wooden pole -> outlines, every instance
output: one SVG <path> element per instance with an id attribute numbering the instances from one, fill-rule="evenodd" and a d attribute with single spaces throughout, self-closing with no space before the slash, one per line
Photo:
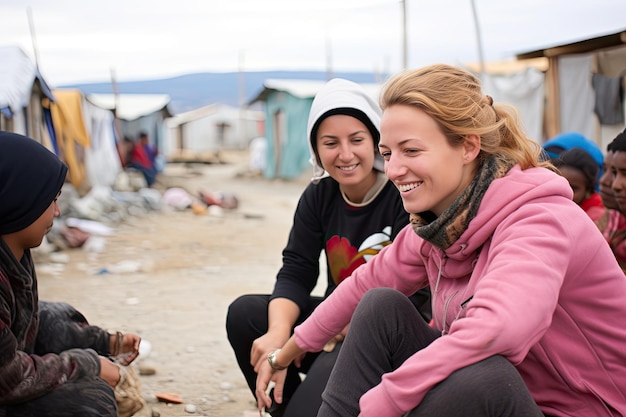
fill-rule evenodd
<path id="1" fill-rule="evenodd" d="M 113 98 L 113 111 L 112 109 L 114 120 L 114 129 L 118 139 L 117 145 L 118 155 L 123 166 L 125 166 L 128 161 L 126 161 L 124 136 L 123 135 L 119 119 L 117 115 L 117 110 L 119 106 L 119 97 L 118 84 L 117 84 L 115 71 L 112 67 L 110 71 L 111 75 L 111 79 Z"/>

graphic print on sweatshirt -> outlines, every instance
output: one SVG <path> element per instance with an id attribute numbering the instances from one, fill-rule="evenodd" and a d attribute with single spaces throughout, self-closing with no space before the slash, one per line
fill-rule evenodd
<path id="1" fill-rule="evenodd" d="M 356 268 L 365 263 L 373 256 L 380 252 L 383 248 L 391 243 L 391 226 L 385 226 L 382 232 L 376 232 L 364 239 L 359 248 L 354 247 L 348 238 L 335 235 L 326 241 L 326 253 L 333 281 L 337 285 L 346 278 L 351 275 Z"/>

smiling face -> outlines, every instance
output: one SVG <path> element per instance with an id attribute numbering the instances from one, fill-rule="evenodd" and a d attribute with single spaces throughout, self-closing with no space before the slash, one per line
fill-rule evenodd
<path id="1" fill-rule="evenodd" d="M 316 148 L 322 166 L 332 178 L 338 182 L 342 191 L 347 195 L 350 200 L 356 203 L 361 202 L 367 192 L 373 185 L 376 179 L 376 174 L 373 169 L 375 156 L 374 140 L 368 128 L 359 120 L 351 116 L 339 114 L 327 117 L 321 122 L 317 131 Z"/>
<path id="2" fill-rule="evenodd" d="M 454 147 L 450 145 L 448 140 L 435 120 L 423 111 L 415 107 L 407 105 L 393 105 L 386 109 L 381 120 L 381 138 L 379 149 L 385 160 L 385 172 L 400 191 L 405 210 L 410 213 L 431 211 L 438 216 L 449 207 L 470 183 L 474 177 L 477 163 L 476 158 L 480 151 L 480 139 L 476 136 L 467 136 L 461 145 Z"/>

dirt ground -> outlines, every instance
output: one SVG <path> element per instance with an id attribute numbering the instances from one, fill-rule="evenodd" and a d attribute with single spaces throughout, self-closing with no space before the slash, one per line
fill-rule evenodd
<path id="1" fill-rule="evenodd" d="M 224 164 L 168 165 L 160 181 L 168 187 L 180 186 L 192 193 L 199 189 L 234 193 L 240 202 L 237 209 L 220 213 L 196 214 L 192 211 L 156 211 L 132 217 L 114 226 L 114 233 L 106 238 L 105 251 L 98 253 L 80 249 L 65 250 L 62 263 L 51 263 L 45 259 L 37 263 L 41 299 L 68 302 L 84 313 L 90 323 L 106 328 L 138 333 L 150 346 L 149 354 L 137 361 L 140 365 L 156 368 L 156 374 L 140 376 L 144 394 L 150 406 L 164 417 L 197 415 L 202 416 L 239 417 L 257 415 L 252 397 L 237 366 L 225 334 L 225 317 L 228 304 L 241 293 L 270 292 L 281 261 L 281 250 L 286 242 L 297 200 L 306 184 L 308 172 L 296 181 L 271 180 L 240 174 L 246 170 L 247 154 L 234 152 L 223 156 Z M 175 393 L 182 398 L 183 404 L 174 405 L 157 402 L 155 395 L 161 392 Z M 197 407 L 193 415 L 184 409 L 189 403 Z"/>

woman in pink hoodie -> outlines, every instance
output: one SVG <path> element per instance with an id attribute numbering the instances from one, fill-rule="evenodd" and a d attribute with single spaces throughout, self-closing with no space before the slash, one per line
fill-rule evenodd
<path id="1" fill-rule="evenodd" d="M 626 416 L 626 280 L 605 239 L 589 217 L 573 202 L 571 186 L 546 162 L 538 162 L 541 148 L 522 133 L 515 111 L 483 94 L 476 76 L 455 67 L 436 65 L 400 74 L 388 82 L 381 97 L 383 111 L 379 149 L 385 160 L 385 172 L 399 191 L 412 222 L 371 261 L 355 270 L 307 319 L 281 349 L 273 351 L 259 371 L 256 392 L 260 411 L 270 404 L 266 389 L 270 381 L 275 381 L 274 396 L 280 402 L 285 367 L 305 351 L 318 351 L 348 322 L 352 323 L 325 391 L 318 416 L 398 417 L 403 416 Z M 430 283 L 432 291 L 433 327 L 429 326 L 411 307 L 405 296 Z"/>

